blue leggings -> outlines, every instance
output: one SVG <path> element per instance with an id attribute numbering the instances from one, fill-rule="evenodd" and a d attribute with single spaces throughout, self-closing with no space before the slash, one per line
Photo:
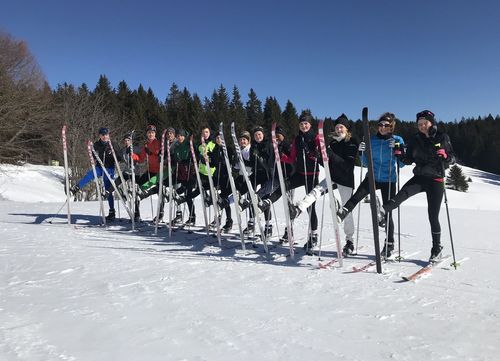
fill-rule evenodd
<path id="1" fill-rule="evenodd" d="M 96 172 L 98 177 L 103 177 L 104 184 L 105 190 L 111 190 L 112 186 L 111 182 L 104 172 L 102 168 L 96 165 Z M 79 182 L 78 185 L 81 189 L 82 188 L 94 179 L 94 174 L 91 168 Z M 111 192 L 108 198 L 108 204 L 110 209 L 114 209 L 114 198 Z M 112 179 L 114 179 L 115 172 L 115 168 L 106 168 L 107 173 L 108 172 Z"/>

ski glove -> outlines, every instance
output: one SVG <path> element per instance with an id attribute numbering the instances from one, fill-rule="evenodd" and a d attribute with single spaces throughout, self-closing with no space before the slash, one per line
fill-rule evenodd
<path id="1" fill-rule="evenodd" d="M 448 157 L 448 153 L 447 155 L 446 150 L 441 148 L 436 151 L 436 153 L 440 158 L 447 159 Z"/>
<path id="2" fill-rule="evenodd" d="M 396 142 L 394 138 L 390 138 L 388 141 L 388 144 L 389 148 L 393 149 L 394 147 L 395 149 L 396 143 Z"/>
<path id="3" fill-rule="evenodd" d="M 360 152 L 364 152 L 366 150 L 366 146 L 365 142 L 362 141 L 359 145 L 358 150 Z"/>
<path id="4" fill-rule="evenodd" d="M 145 150 L 146 154 L 151 155 L 152 155 L 152 151 L 147 147 L 145 147 Z"/>

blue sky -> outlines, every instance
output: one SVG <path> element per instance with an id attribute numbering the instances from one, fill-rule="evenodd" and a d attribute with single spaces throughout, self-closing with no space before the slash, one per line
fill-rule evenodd
<path id="1" fill-rule="evenodd" d="M 0 28 L 18 39 L 26 40 L 52 87 L 64 82 L 79 85 L 84 82 L 91 88 L 95 87 L 100 74 L 105 74 L 114 86 L 124 79 L 133 90 L 140 84 L 152 88 L 159 99 L 164 100 L 173 82 L 203 97 L 208 96 L 222 83 L 229 91 L 236 84 L 246 102 L 248 90 L 252 87 L 263 102 L 266 96 L 275 96 L 283 107 L 289 98 L 299 110 L 310 107 L 316 117 L 336 116 L 343 112 L 353 119 L 360 118 L 362 106 L 369 106 L 371 119 L 386 111 L 392 111 L 403 120 L 413 120 L 416 112 L 426 108 L 431 109 L 439 119 L 446 121 L 472 116 L 500 113 L 500 1 L 435 0 L 263 1 L 151 1 L 121 1 L 1 0 Z"/>

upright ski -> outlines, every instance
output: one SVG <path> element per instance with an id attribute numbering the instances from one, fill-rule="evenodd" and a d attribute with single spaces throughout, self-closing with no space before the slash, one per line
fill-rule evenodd
<path id="1" fill-rule="evenodd" d="M 111 138 L 110 137 L 109 142 L 110 147 L 117 171 L 118 175 L 120 179 L 122 188 L 126 197 L 127 203 L 130 204 L 129 201 L 129 194 L 127 190 L 126 183 L 117 158 L 112 142 Z M 115 188 L 118 193 L 120 191 L 119 190 Z M 133 221 L 133 216 L 131 220 Z"/>
<path id="2" fill-rule="evenodd" d="M 66 131 L 67 127 L 65 124 L 62 128 L 62 132 L 63 154 L 64 158 L 65 178 L 66 191 L 67 199 L 67 217 L 68 225 L 71 225 L 71 220 L 70 199 L 71 198 L 70 193 L 69 168 L 68 164 L 67 145 Z"/>
<path id="3" fill-rule="evenodd" d="M 206 148 L 207 146 L 204 138 L 201 136 L 201 142 L 203 150 L 203 156 L 205 160 L 205 164 L 207 169 L 207 177 L 209 182 L 210 192 L 212 200 L 212 204 L 214 209 L 216 226 L 217 230 L 216 232 L 218 241 L 220 247 L 222 247 L 221 236 L 221 232 L 219 218 L 219 212 L 217 200 L 217 192 L 214 186 L 208 154 Z"/>
<path id="4" fill-rule="evenodd" d="M 260 220 L 258 204 L 257 196 L 250 180 L 244 163 L 235 129 L 234 122 L 231 122 L 231 134 L 235 148 L 236 154 L 240 165 L 240 169 L 242 173 L 246 183 L 248 191 L 250 195 L 255 217 L 255 220 L 259 227 L 260 231 L 260 236 L 263 242 L 265 252 L 269 255 L 269 251 L 267 243 L 267 239 L 265 235 L 264 229 Z"/>
<path id="5" fill-rule="evenodd" d="M 294 257 L 294 240 L 292 224 L 290 217 L 289 209 L 288 204 L 287 189 L 286 189 L 284 177 L 280 159 L 280 157 L 276 135 L 276 128 L 277 124 L 274 122 L 272 125 L 272 142 L 274 151 L 275 159 L 275 166 L 277 169 L 279 181 L 283 202 L 285 213 L 285 218 L 287 230 L 289 245 L 289 253 L 292 260 Z"/>
<path id="6" fill-rule="evenodd" d="M 209 226 L 205 204 L 205 197 L 199 171 L 198 163 L 195 152 L 193 142 L 193 137 L 191 134 L 190 139 L 190 149 L 196 176 L 197 182 L 201 197 L 202 201 L 202 206 L 205 224 L 206 228 L 207 236 L 209 236 L 210 227 Z"/>
<path id="7" fill-rule="evenodd" d="M 373 166 L 373 162 L 371 144 L 370 130 L 368 116 L 368 108 L 364 107 L 362 111 L 363 129 L 364 133 L 364 137 L 366 144 L 366 148 L 365 153 L 368 166 L 368 170 L 367 175 L 369 183 L 370 195 L 370 202 L 372 217 L 372 223 L 374 243 L 377 271 L 377 273 L 382 273 L 381 257 L 380 252 L 379 241 L 378 218 L 378 213 L 376 197 L 375 190 L 376 190 L 374 173 Z"/>
<path id="8" fill-rule="evenodd" d="M 135 170 L 134 157 L 133 159 L 134 153 L 133 154 L 134 148 L 133 143 L 134 129 L 130 134 L 131 138 L 130 151 L 130 161 L 131 175 L 132 193 L 132 197 L 130 207 L 131 211 L 134 215 L 133 219 L 132 220 L 132 230 L 135 230 L 135 216 L 137 211 L 136 208 L 136 187 Z"/>
<path id="9" fill-rule="evenodd" d="M 235 202 L 235 209 L 239 230 L 241 241 L 243 251 L 246 249 L 245 242 L 242 225 L 241 214 L 237 208 L 240 198 L 239 194 L 236 188 L 234 180 L 232 176 L 232 171 L 231 164 L 229 158 L 226 144 L 224 134 L 223 123 L 221 122 L 219 126 L 219 131 L 221 138 L 221 142 L 223 150 L 226 168 L 228 173 L 229 182 Z"/>
<path id="10" fill-rule="evenodd" d="M 100 206 L 100 211 L 102 218 L 102 224 L 106 226 L 106 220 L 101 190 L 96 170 L 95 161 L 93 155 L 93 144 L 91 140 L 89 140 L 87 144 L 88 155 L 90 160 L 93 172 L 96 189 L 98 200 L 99 198 Z"/>
<path id="11" fill-rule="evenodd" d="M 339 261 L 339 264 L 342 268 L 343 264 L 343 259 L 341 243 L 340 238 L 339 227 L 337 219 L 337 215 L 336 202 L 334 197 L 333 188 L 329 166 L 329 161 L 328 156 L 326 150 L 324 135 L 324 120 L 320 120 L 318 126 L 318 131 L 321 153 L 327 186 L 329 198 L 330 207 L 334 228 L 335 237 L 337 250 L 337 257 Z"/>
<path id="12" fill-rule="evenodd" d="M 167 140 L 167 162 L 168 168 L 167 166 L 168 176 L 169 198 L 168 197 L 169 211 L 169 239 L 171 238 L 172 234 L 172 219 L 173 193 L 174 191 L 172 181 L 172 177 L 171 156 L 171 149 L 170 151 L 171 144 L 169 140 Z"/>
<path id="13" fill-rule="evenodd" d="M 157 178 L 158 182 L 158 191 L 157 210 L 155 220 L 155 227 L 154 234 L 157 235 L 158 226 L 160 219 L 160 215 L 163 202 L 163 176 L 164 154 L 165 138 L 166 132 L 166 128 L 162 133 L 161 139 L 160 158 L 159 177 Z"/>

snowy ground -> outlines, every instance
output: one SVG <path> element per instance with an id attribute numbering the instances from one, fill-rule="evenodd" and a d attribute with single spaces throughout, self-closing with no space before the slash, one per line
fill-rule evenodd
<path id="1" fill-rule="evenodd" d="M 133 233 L 125 220 L 103 228 L 98 226 L 97 202 L 72 203 L 76 226 L 68 226 L 63 215 L 54 218 L 53 224 L 47 223 L 64 201 L 61 168 L 34 166 L 17 167 L 1 165 L 0 170 L 0 268 L 0 360 L 302 360 L 499 360 L 500 319 L 499 302 L 500 296 L 498 222 L 500 211 L 500 178 L 496 176 L 465 168 L 472 181 L 468 193 L 448 192 L 457 260 L 466 259 L 456 272 L 447 264 L 415 283 L 402 282 L 401 277 L 417 270 L 428 259 L 431 243 L 424 196 L 416 196 L 401 208 L 401 249 L 412 255 L 400 263 L 385 264 L 383 275 L 376 274 L 372 268 L 367 272 L 351 273 L 352 266 L 362 266 L 373 259 L 373 243 L 368 204 L 361 204 L 359 255 L 345 260 L 343 269 L 319 270 L 317 256 L 307 256 L 299 251 L 307 231 L 307 220 L 303 214 L 295 223 L 300 242 L 294 262 L 286 257 L 288 248 L 277 246 L 268 259 L 260 248 L 243 251 L 237 239 L 225 239 L 221 250 L 214 238 L 178 231 L 169 239 L 165 227 L 154 237 L 152 227 L 146 226 Z M 335 249 L 330 217 L 325 213 L 323 261 L 332 259 Z M 451 253 L 444 204 L 441 220 L 446 255 Z M 282 200 L 275 204 L 281 233 L 283 229 Z M 141 206 L 144 218 L 150 219 L 150 202 L 146 199 Z M 411 168 L 402 169 L 402 182 L 411 177 Z M 322 201 L 315 206 L 321 215 Z M 202 223 L 203 217 L 199 211 L 198 222 Z"/>

